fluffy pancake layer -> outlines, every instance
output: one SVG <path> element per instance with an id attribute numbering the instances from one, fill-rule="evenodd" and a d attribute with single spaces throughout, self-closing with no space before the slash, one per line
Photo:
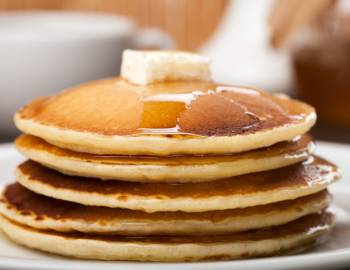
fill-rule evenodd
<path id="1" fill-rule="evenodd" d="M 120 79 L 113 79 L 88 83 L 63 92 L 55 96 L 35 100 L 16 113 L 15 120 L 17 127 L 24 132 L 40 137 L 53 144 L 76 151 L 100 154 L 164 155 L 179 154 L 216 154 L 240 152 L 269 146 L 282 141 L 290 140 L 308 131 L 316 121 L 316 115 L 313 108 L 304 103 L 281 96 L 272 96 L 264 92 L 253 89 L 202 82 L 184 82 L 160 83 L 145 87 L 132 85 Z"/>
<path id="2" fill-rule="evenodd" d="M 256 229 L 284 224 L 304 216 L 324 210 L 329 204 L 331 199 L 327 191 L 321 192 L 294 200 L 280 202 L 278 203 L 239 209 L 195 213 L 175 212 L 166 212 L 148 213 L 116 208 L 86 206 L 70 202 L 58 200 L 36 194 L 17 183 L 6 187 L 3 193 L 0 208 L 1 214 L 17 223 L 42 230 L 68 231 L 79 231 L 87 233 L 106 233 L 124 235 L 137 235 L 141 236 L 152 235 L 212 235 L 225 234 Z"/>
<path id="3" fill-rule="evenodd" d="M 280 255 L 287 252 L 300 251 L 322 241 L 334 223 L 334 216 L 329 213 L 309 215 L 284 225 L 270 228 L 220 236 L 194 236 L 190 237 L 172 236 L 138 237 L 129 237 L 113 235 L 98 235 L 78 233 L 67 233 L 34 229 L 14 222 L 0 215 L 0 225 L 7 236 L 19 244 L 32 248 L 56 254 L 78 258 L 106 260 L 164 261 L 184 261 L 232 259 L 274 255 Z"/>
<path id="4" fill-rule="evenodd" d="M 314 146 L 309 135 L 305 135 L 297 138 L 292 141 L 279 143 L 270 147 L 251 151 L 244 153 L 216 156 L 178 156 L 162 157 L 140 156 L 102 156 L 85 153 L 81 153 L 57 147 L 46 142 L 38 137 L 27 135 L 22 135 L 16 141 L 16 146 L 18 150 L 30 159 L 40 163 L 47 167 L 57 170 L 65 174 L 114 180 L 114 179 L 138 182 L 202 182 L 215 180 L 250 173 L 275 169 L 291 165 L 304 160 L 313 152 Z"/>
<path id="5" fill-rule="evenodd" d="M 337 166 L 313 154 L 314 144 L 307 133 L 316 121 L 315 109 L 309 105 L 281 94 L 274 95 L 257 89 L 215 83 L 209 79 L 208 59 L 192 55 L 181 56 L 175 52 L 128 52 L 123 57 L 127 72 L 120 77 L 95 81 L 80 85 L 51 96 L 38 98 L 21 108 L 14 116 L 15 125 L 24 133 L 16 141 L 17 149 L 29 159 L 16 168 L 16 182 L 0 190 L 0 229 L 13 241 L 24 246 L 59 255 L 86 259 L 173 262 L 238 259 L 299 252 L 322 242 L 326 239 L 334 223 L 334 215 L 326 210 L 332 201 L 326 187 L 341 177 Z M 206 75 L 195 80 L 193 74 L 204 71 Z M 150 82 L 146 85 L 133 84 L 139 81 Z M 160 78 L 163 73 L 170 79 Z M 170 67 L 165 73 L 163 66 Z"/>
<path id="6" fill-rule="evenodd" d="M 167 211 L 173 211 L 196 212 L 242 208 L 294 199 L 321 191 L 340 176 L 337 167 L 331 163 L 313 155 L 305 162 L 280 169 L 234 177 L 222 180 L 203 183 L 169 184 L 135 183 L 120 181 L 103 181 L 96 179 L 63 175 L 53 170 L 44 167 L 36 162 L 28 161 L 20 165 L 16 172 L 17 181 L 24 186 L 34 192 L 50 197 L 74 202 L 86 205 L 111 207 L 116 208 L 124 208 L 148 212 Z"/>

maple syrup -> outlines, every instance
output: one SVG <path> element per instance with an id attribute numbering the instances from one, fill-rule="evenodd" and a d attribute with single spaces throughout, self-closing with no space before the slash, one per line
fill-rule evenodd
<path id="1" fill-rule="evenodd" d="M 168 82 L 145 86 L 136 86 L 120 79 L 112 79 L 85 84 L 73 89 L 64 91 L 55 96 L 39 99 L 24 107 L 20 112 L 21 117 L 34 120 L 44 124 L 57 126 L 63 129 L 94 132 L 105 135 L 137 135 L 192 136 L 230 136 L 240 134 L 245 134 L 268 129 L 294 122 L 308 112 L 305 106 L 298 102 L 290 100 L 283 100 L 254 89 L 241 87 L 215 84 L 211 82 Z"/>

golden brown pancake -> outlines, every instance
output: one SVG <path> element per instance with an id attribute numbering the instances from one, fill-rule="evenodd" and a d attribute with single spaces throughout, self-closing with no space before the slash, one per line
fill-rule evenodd
<path id="1" fill-rule="evenodd" d="M 145 86 L 137 86 L 117 78 L 84 84 L 50 97 L 41 98 L 33 101 L 16 113 L 15 120 L 17 127 L 23 132 L 37 136 L 53 144 L 76 151 L 100 154 L 164 155 L 179 154 L 214 154 L 240 152 L 269 146 L 276 143 L 289 140 L 308 131 L 317 119 L 314 109 L 307 104 L 281 96 L 274 96 L 254 89 L 235 86 L 221 85 L 210 82 L 175 82 L 161 83 Z"/>
<path id="2" fill-rule="evenodd" d="M 223 260 L 276 255 L 304 250 L 316 244 L 322 243 L 329 232 L 334 222 L 334 216 L 329 213 L 309 215 L 284 225 L 263 229 L 221 236 L 165 236 L 143 237 L 131 237 L 112 235 L 102 235 L 78 233 L 67 233 L 34 229 L 14 222 L 0 215 L 0 225 L 5 234 L 14 241 L 19 244 L 32 248 L 52 253 L 71 257 L 88 259 L 109 260 L 159 261 L 187 261 L 210 260 Z"/>
<path id="3" fill-rule="evenodd" d="M 65 174 L 90 177 L 113 180 L 115 179 L 122 180 L 140 182 L 202 182 L 215 180 L 250 173 L 275 169 L 291 165 L 304 160 L 314 151 L 314 145 L 309 135 L 304 135 L 289 142 L 282 142 L 269 147 L 242 153 L 226 155 L 196 156 L 173 156 L 163 157 L 141 156 L 128 156 L 98 155 L 76 152 L 54 146 L 37 137 L 29 135 L 23 135 L 16 139 L 16 146 L 18 150 L 30 159 L 40 163 L 47 167 L 57 170 Z"/>
<path id="4" fill-rule="evenodd" d="M 68 176 L 44 167 L 38 163 L 32 161 L 28 161 L 20 165 L 16 170 L 17 181 L 27 188 L 37 193 L 58 199 L 94 206 L 118 207 L 149 212 L 166 211 L 176 211 L 195 212 L 241 208 L 272 203 L 280 201 L 294 199 L 321 191 L 331 183 L 339 178 L 339 172 L 336 166 L 329 162 L 313 155 L 309 160 L 299 164 L 279 169 L 263 172 L 244 175 L 221 180 L 203 183 L 170 184 L 138 183 L 119 181 L 102 181 L 98 179 Z"/>
<path id="5" fill-rule="evenodd" d="M 117 208 L 86 206 L 70 202 L 54 199 L 35 193 L 16 183 L 5 187 L 0 205 L 0 211 L 2 215 L 18 223 L 43 230 L 70 231 L 79 231 L 87 233 L 106 233 L 124 235 L 211 235 L 226 234 L 279 225 L 287 223 L 304 216 L 318 212 L 326 208 L 332 199 L 326 190 L 294 200 L 284 201 L 272 204 L 238 209 L 192 213 L 180 212 L 163 212 L 149 213 Z"/>

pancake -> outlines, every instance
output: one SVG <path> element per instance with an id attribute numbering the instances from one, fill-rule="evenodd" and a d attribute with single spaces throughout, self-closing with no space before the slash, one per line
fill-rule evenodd
<path id="1" fill-rule="evenodd" d="M 15 183 L 6 187 L 3 193 L 0 205 L 0 213 L 6 217 L 18 223 L 39 229 L 61 231 L 78 231 L 88 233 L 104 233 L 124 235 L 202 235 L 209 234 L 214 235 L 231 233 L 256 229 L 284 224 L 304 216 L 315 213 L 325 209 L 332 199 L 326 190 L 318 193 L 293 200 L 260 206 L 239 209 L 193 213 L 177 212 L 160 212 L 152 213 L 116 208 L 86 206 L 74 203 L 54 199 L 33 193 L 19 184 Z"/>
<path id="2" fill-rule="evenodd" d="M 304 250 L 309 247 L 324 242 L 334 222 L 334 216 L 329 213 L 325 213 L 307 216 L 287 224 L 270 228 L 220 236 L 165 236 L 143 237 L 129 237 L 113 235 L 98 235 L 78 233 L 66 233 L 51 231 L 39 230 L 18 224 L 0 215 L 0 226 L 6 235 L 17 243 L 28 247 L 60 255 L 78 258 L 105 260 L 163 261 L 185 261 L 237 259 L 273 255 L 279 255 Z"/>
<path id="3" fill-rule="evenodd" d="M 32 161 L 25 162 L 16 169 L 16 178 L 19 183 L 36 193 L 50 197 L 74 202 L 86 205 L 120 208 L 150 212 L 165 211 L 163 212 L 173 211 L 196 212 L 241 208 L 272 203 L 280 201 L 294 199 L 321 191 L 340 176 L 337 167 L 329 162 L 318 157 L 310 157 L 306 162 L 279 169 L 229 178 L 210 182 L 200 183 L 173 184 L 161 183 L 142 183 L 118 181 L 102 181 L 98 179 L 69 176 L 60 173 Z"/>
<path id="4" fill-rule="evenodd" d="M 315 124 L 316 116 L 314 109 L 307 104 L 279 95 L 270 95 L 265 92 L 249 88 L 216 84 L 212 82 L 171 82 L 142 86 L 133 85 L 119 78 L 87 83 L 62 92 L 54 96 L 41 98 L 33 101 L 16 113 L 15 122 L 18 128 L 25 133 L 39 137 L 57 146 L 75 151 L 95 154 L 148 155 L 164 156 L 178 154 L 217 154 L 242 152 L 270 146 L 281 141 L 287 141 L 307 132 Z"/>
<path id="5" fill-rule="evenodd" d="M 306 159 L 314 151 L 314 145 L 309 135 L 305 135 L 297 138 L 290 142 L 285 142 L 279 143 L 270 147 L 244 153 L 216 156 L 178 156 L 162 157 L 140 156 L 102 156 L 85 153 L 74 152 L 70 150 L 59 148 L 46 142 L 38 137 L 27 135 L 22 135 L 16 141 L 17 149 L 23 154 L 30 159 L 39 162 L 45 166 L 59 171 L 65 174 L 113 180 L 114 179 L 141 182 L 202 182 L 215 180 L 250 173 L 270 170 L 287 166 L 297 163 Z"/>

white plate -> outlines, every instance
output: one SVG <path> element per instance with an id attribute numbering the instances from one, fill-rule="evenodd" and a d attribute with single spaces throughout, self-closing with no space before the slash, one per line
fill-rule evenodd
<path id="1" fill-rule="evenodd" d="M 180 263 L 144 263 L 122 262 L 105 262 L 74 260 L 46 254 L 30 250 L 16 245 L 9 241 L 2 235 L 0 235 L 0 269 L 55 269 L 59 270 L 74 269 L 89 269 L 94 270 L 117 269 L 134 270 L 143 269 L 156 270 L 164 269 L 168 270 L 177 269 L 237 269 L 241 270 L 250 269 L 268 270 L 279 269 L 294 269 L 298 268 L 303 269 L 333 269 L 336 267 L 342 267 L 350 264 L 350 205 L 349 201 L 350 191 L 350 187 L 347 182 L 350 176 L 350 146 L 346 145 L 326 143 L 318 143 L 318 153 L 338 164 L 343 169 L 343 180 L 335 184 L 331 189 L 335 199 L 334 208 L 337 214 L 337 223 L 332 235 L 331 240 L 325 245 L 305 254 L 289 256 L 244 260 L 220 262 Z M 0 146 L 0 174 L 1 184 L 13 181 L 13 171 L 16 165 L 23 159 L 15 150 L 11 144 Z"/>

